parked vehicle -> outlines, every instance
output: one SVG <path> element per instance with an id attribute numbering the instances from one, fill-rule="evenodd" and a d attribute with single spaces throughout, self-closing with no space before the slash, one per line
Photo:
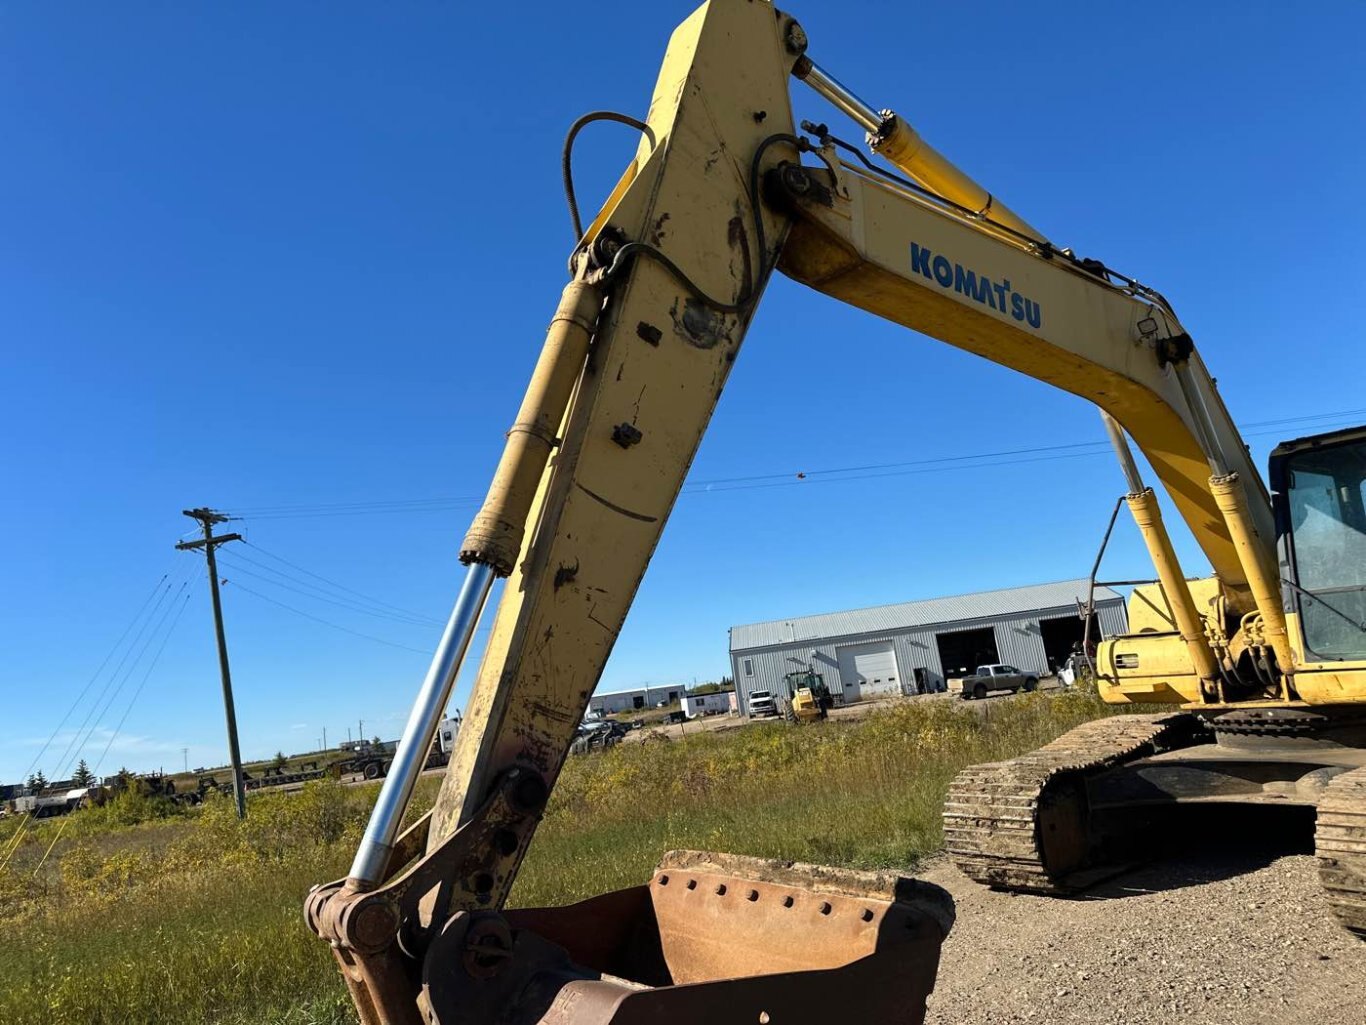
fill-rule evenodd
<path id="1" fill-rule="evenodd" d="M 606 749 L 614 746 L 630 733 L 630 727 L 618 721 L 589 716 L 583 720 L 577 730 L 570 749 L 571 754 L 585 754 Z"/>
<path id="2" fill-rule="evenodd" d="M 397 748 L 397 741 L 389 741 L 378 744 L 363 740 L 353 750 L 349 756 L 332 764 L 341 774 L 358 773 L 368 780 L 378 779 L 387 775 Z M 441 720 L 423 768 L 428 769 L 444 766 L 449 762 L 462 720 L 457 712 L 453 717 Z"/>
<path id="3" fill-rule="evenodd" d="M 826 685 L 822 674 L 816 673 L 808 669 L 787 674 L 785 680 L 790 696 L 790 718 L 797 722 L 807 722 L 825 719 L 832 704 L 830 690 Z"/>
<path id="4" fill-rule="evenodd" d="M 30 815 L 34 818 L 43 818 L 67 814 L 94 802 L 100 788 L 96 787 L 83 787 L 79 788 L 68 788 L 53 792 L 44 791 L 37 794 L 23 794 L 12 799 L 9 805 L 9 813 Z"/>
<path id="5" fill-rule="evenodd" d="M 777 703 L 772 693 L 767 690 L 756 690 L 749 693 L 749 714 L 750 718 L 775 717 L 779 715 Z"/>
<path id="6" fill-rule="evenodd" d="M 960 695 L 964 700 L 985 698 L 989 693 L 997 691 L 1008 691 L 1015 693 L 1021 690 L 1032 691 L 1037 688 L 1038 678 L 1036 674 L 1024 672 L 1012 666 L 1004 664 L 979 665 L 975 673 L 962 679 Z"/>
<path id="7" fill-rule="evenodd" d="M 1094 661 L 1090 656 L 1079 653 L 1072 653 L 1057 674 L 1058 679 L 1063 689 L 1072 689 L 1079 679 L 1087 679 L 1094 676 L 1095 667 Z"/>

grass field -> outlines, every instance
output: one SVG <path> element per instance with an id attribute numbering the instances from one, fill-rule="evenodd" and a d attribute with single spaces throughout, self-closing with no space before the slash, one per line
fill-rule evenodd
<path id="1" fill-rule="evenodd" d="M 104 807 L 34 824 L 19 839 L 9 867 L 0 871 L 0 1021 L 8 1025 L 330 1025 L 355 1021 L 330 953 L 302 924 L 301 902 L 310 885 L 343 876 L 376 789 L 319 781 L 298 794 L 252 794 L 246 823 L 237 822 L 225 797 L 188 811 L 128 794 Z M 692 847 L 860 867 L 911 867 L 940 846 L 940 805 L 949 780 L 963 765 L 1017 755 L 1109 710 L 1084 692 L 993 701 L 981 710 L 946 701 L 900 702 L 858 721 L 798 727 L 775 723 L 642 746 L 634 743 L 569 762 L 512 896 L 516 904 L 563 903 L 643 880 L 664 849 Z M 430 806 L 438 780 L 421 782 L 416 806 Z M 8 822 L 0 832 L 0 861 L 17 827 Z"/>

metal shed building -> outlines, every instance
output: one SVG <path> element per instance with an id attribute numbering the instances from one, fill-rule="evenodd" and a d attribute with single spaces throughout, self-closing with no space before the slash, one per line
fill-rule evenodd
<path id="1" fill-rule="evenodd" d="M 730 629 L 730 657 L 741 713 L 748 714 L 749 693 L 759 689 L 783 695 L 785 675 L 809 667 L 823 674 L 833 696 L 846 703 L 875 697 L 943 690 L 947 680 L 970 674 L 978 664 L 1003 662 L 1044 676 L 1063 662 L 1084 629 L 1077 602 L 1086 600 L 1090 581 L 1079 579 L 736 626 Z M 1128 628 L 1124 598 L 1110 588 L 1097 587 L 1094 638 L 1113 636 Z"/>
<path id="2" fill-rule="evenodd" d="M 591 696 L 589 703 L 589 711 L 601 715 L 609 715 L 623 712 L 653 708 L 660 702 L 671 703 L 681 700 L 687 689 L 685 684 L 661 684 L 621 691 L 596 693 Z"/>

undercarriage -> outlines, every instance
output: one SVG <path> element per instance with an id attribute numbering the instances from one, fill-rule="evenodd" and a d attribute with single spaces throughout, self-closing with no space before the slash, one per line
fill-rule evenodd
<path id="1" fill-rule="evenodd" d="M 1252 709 L 1206 718 L 1190 713 L 1115 716 L 1080 726 L 1043 748 L 1009 761 L 974 766 L 963 771 L 951 785 L 944 815 L 946 847 L 959 868 L 976 881 L 997 889 L 1062 895 L 1079 894 L 1098 881 L 1236 824 L 1249 837 L 1268 830 L 1284 841 L 1312 839 L 1326 900 L 1341 924 L 1366 938 L 1366 718 L 1359 712 L 1329 710 Z"/>

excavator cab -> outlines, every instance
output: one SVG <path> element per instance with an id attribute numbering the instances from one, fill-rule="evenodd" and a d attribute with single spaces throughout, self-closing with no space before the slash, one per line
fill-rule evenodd
<path id="1" fill-rule="evenodd" d="M 1366 428 L 1354 428 L 1280 444 L 1272 453 L 1269 465 L 1287 613 L 1292 643 L 1299 643 L 1302 668 L 1296 682 L 1303 687 L 1311 664 L 1317 672 L 1342 671 L 1347 663 L 1366 662 Z"/>

